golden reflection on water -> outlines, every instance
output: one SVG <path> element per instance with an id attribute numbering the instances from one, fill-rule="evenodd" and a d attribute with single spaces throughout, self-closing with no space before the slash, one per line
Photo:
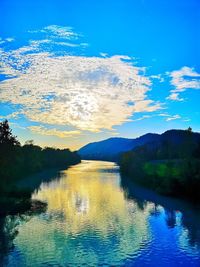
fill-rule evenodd
<path id="1" fill-rule="evenodd" d="M 199 213 L 194 213 L 195 217 L 188 221 L 184 214 L 192 215 L 190 208 L 184 213 L 169 208 L 165 210 L 162 206 L 141 200 L 135 194 L 131 200 L 126 198 L 126 193 L 120 185 L 120 176 L 116 165 L 106 162 L 84 161 L 82 163 L 58 174 L 58 178 L 42 184 L 38 190 L 33 193 L 32 198 L 48 202 L 47 211 L 36 215 L 25 214 L 21 216 L 7 216 L 5 224 L 8 233 L 11 237 L 13 247 L 9 252 L 5 266 L 9 267 L 18 266 L 22 267 L 61 266 L 136 266 L 153 266 L 157 264 L 161 266 L 168 266 L 176 264 L 187 266 L 198 266 L 199 256 L 199 228 L 198 224 L 199 218 Z M 183 220 L 188 227 L 183 227 Z M 44 178 L 50 179 L 50 175 Z"/>
<path id="2" fill-rule="evenodd" d="M 47 183 L 42 183 L 39 190 L 33 194 L 32 198 L 48 202 L 48 208 L 44 216 L 39 216 L 34 218 L 24 225 L 16 239 L 15 243 L 23 253 L 26 263 L 34 262 L 35 266 L 40 266 L 41 262 L 49 262 L 53 259 L 56 263 L 63 259 L 64 264 L 72 263 L 72 265 L 77 263 L 82 264 L 90 262 L 95 266 L 99 261 L 100 256 L 106 258 L 107 263 L 117 264 L 128 256 L 138 252 L 141 248 L 150 239 L 147 218 L 152 205 L 147 205 L 144 210 L 140 210 L 135 202 L 126 200 L 124 191 L 120 187 L 120 177 L 116 167 L 113 163 L 89 161 L 83 161 L 82 163 L 67 170 L 62 173 L 61 178 Z"/>
<path id="3" fill-rule="evenodd" d="M 99 162 L 94 161 L 88 165 L 86 162 L 63 172 L 62 179 L 49 183 L 42 184 L 40 190 L 32 196 L 33 198 L 48 202 L 48 213 L 53 214 L 60 214 L 61 221 L 65 220 L 67 222 L 65 231 L 76 234 L 88 227 L 96 231 L 105 236 L 111 231 L 115 231 L 120 230 L 118 226 L 121 227 L 131 223 L 142 227 L 144 223 L 142 219 L 145 216 L 143 212 L 138 212 L 131 216 L 129 216 L 137 210 L 133 202 L 128 203 L 125 199 L 124 193 L 119 186 L 119 177 L 116 179 L 116 173 L 106 173 L 106 169 L 109 170 L 111 166 L 111 163 L 103 163 L 103 172 L 98 170 Z"/>

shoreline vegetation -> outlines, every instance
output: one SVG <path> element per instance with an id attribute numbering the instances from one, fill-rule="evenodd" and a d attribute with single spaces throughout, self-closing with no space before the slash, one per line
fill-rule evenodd
<path id="1" fill-rule="evenodd" d="M 80 148 L 78 152 L 82 159 L 89 160 L 103 160 L 116 162 L 120 167 L 120 169 L 122 180 L 126 175 L 129 180 L 137 183 L 145 187 L 149 188 L 162 195 L 166 195 L 186 199 L 198 203 L 200 202 L 200 133 L 196 132 L 194 133 L 190 127 L 186 130 L 176 129 L 172 129 L 160 134 L 154 133 L 148 133 L 136 138 L 130 138 L 114 137 L 97 142 L 90 143 Z"/>
<path id="2" fill-rule="evenodd" d="M 11 214 L 15 214 L 19 212 L 23 212 L 29 210 L 38 210 L 39 208 L 44 209 L 46 204 L 35 201 L 31 201 L 31 195 L 34 189 L 26 188 L 21 189 L 18 185 L 19 181 L 26 178 L 29 179 L 32 174 L 38 173 L 46 169 L 60 169 L 69 167 L 69 166 L 77 164 L 81 162 L 80 156 L 76 152 L 72 152 L 68 149 L 58 149 L 50 147 L 41 148 L 40 146 L 34 145 L 32 140 L 28 141 L 22 146 L 15 135 L 13 135 L 7 120 L 0 123 L 0 207 L 1 205 L 0 215 Z"/>
<path id="3" fill-rule="evenodd" d="M 129 180 L 151 189 L 160 194 L 170 196 L 187 199 L 193 202 L 200 202 L 200 135 L 192 132 L 190 127 L 186 130 L 169 130 L 158 137 L 155 135 L 145 144 L 139 145 L 128 151 L 121 153 L 117 162 L 119 164 L 122 177 L 126 176 Z M 31 194 L 43 178 L 42 174 L 35 186 L 29 187 L 20 186 L 21 181 L 28 181 L 32 179 L 32 175 L 48 170 L 61 170 L 81 162 L 81 158 L 77 152 L 72 152 L 68 149 L 59 149 L 48 147 L 42 148 L 34 144 L 32 140 L 27 141 L 23 146 L 18 141 L 16 136 L 13 135 L 7 120 L 0 123 L 0 203 L 1 207 L 0 211 L 0 215 L 13 214 L 30 211 L 33 212 L 46 209 L 46 203 L 31 200 Z"/>
<path id="4" fill-rule="evenodd" d="M 158 142 L 154 141 L 138 147 L 130 151 L 121 154 L 119 162 L 118 161 L 123 180 L 123 174 L 131 180 L 143 186 L 151 189 L 162 195 L 173 196 L 173 197 L 184 198 L 193 202 L 200 202 L 200 140 L 196 138 L 190 127 L 186 130 L 172 130 L 164 133 L 165 138 Z"/>

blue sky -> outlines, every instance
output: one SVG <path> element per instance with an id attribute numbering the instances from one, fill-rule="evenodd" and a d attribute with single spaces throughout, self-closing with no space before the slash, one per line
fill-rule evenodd
<path id="1" fill-rule="evenodd" d="M 8 118 L 14 133 L 18 135 L 22 143 L 28 139 L 34 139 L 37 144 L 44 146 L 49 145 L 53 146 L 77 148 L 88 142 L 95 141 L 114 136 L 135 137 L 148 132 L 162 132 L 171 128 L 185 129 L 190 126 L 196 131 L 200 131 L 199 115 L 200 83 L 200 39 L 198 31 L 200 24 L 200 2 L 196 0 L 184 0 L 180 1 L 164 0 L 130 0 L 94 1 L 90 0 L 56 1 L 40 1 L 0 0 L 0 55 L 1 59 L 0 78 L 0 119 Z"/>

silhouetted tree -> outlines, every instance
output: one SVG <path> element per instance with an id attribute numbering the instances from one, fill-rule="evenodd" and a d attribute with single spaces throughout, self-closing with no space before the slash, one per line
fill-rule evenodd
<path id="1" fill-rule="evenodd" d="M 28 140 L 24 142 L 26 143 L 23 145 L 34 145 L 34 141 L 32 140 Z"/>
<path id="2" fill-rule="evenodd" d="M 65 168 L 71 165 L 76 164 L 80 162 L 80 157 L 76 152 L 72 152 L 68 149 L 42 148 L 34 144 L 33 140 L 29 140 L 25 142 L 24 146 L 21 146 L 19 142 L 16 137 L 12 133 L 7 120 L 0 123 L 0 192 L 9 191 L 13 186 L 17 180 L 23 177 L 40 171 L 47 168 Z"/>
<path id="3" fill-rule="evenodd" d="M 20 143 L 17 139 L 17 137 L 12 134 L 12 131 L 9 126 L 8 121 L 9 120 L 4 120 L 4 121 L 0 123 L 0 144 L 5 144 L 16 145 L 20 145 Z"/>

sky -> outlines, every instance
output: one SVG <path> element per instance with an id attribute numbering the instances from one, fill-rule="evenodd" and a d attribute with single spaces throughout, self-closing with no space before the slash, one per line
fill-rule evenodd
<path id="1" fill-rule="evenodd" d="M 134 138 L 149 132 L 160 133 L 170 129 L 186 129 L 190 126 L 195 131 L 200 131 L 199 109 L 200 93 L 200 36 L 199 32 L 200 24 L 200 4 L 199 0 L 69 0 L 0 0 L 0 122 L 7 118 L 13 131 L 22 144 L 27 140 L 33 140 L 37 144 L 43 147 L 48 146 L 77 149 L 88 143 L 105 139 L 111 137 L 121 137 Z"/>

